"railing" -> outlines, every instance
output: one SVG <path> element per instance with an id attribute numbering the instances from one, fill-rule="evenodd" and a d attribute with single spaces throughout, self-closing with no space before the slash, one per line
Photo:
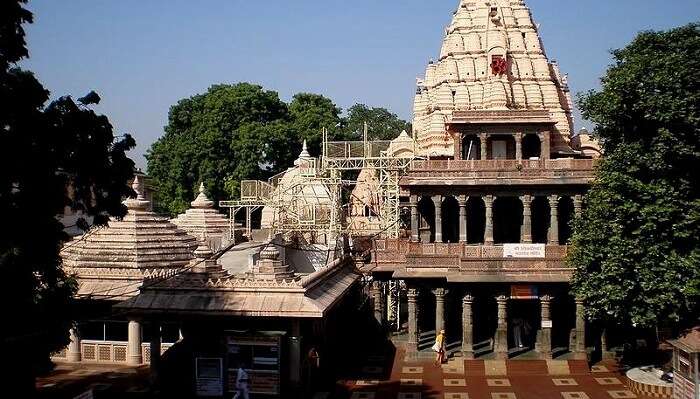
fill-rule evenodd
<path id="1" fill-rule="evenodd" d="M 81 357 L 83 362 L 98 363 L 106 363 L 110 364 L 117 363 L 126 363 L 128 354 L 128 342 L 124 341 L 81 340 Z M 150 343 L 142 343 L 142 354 L 143 364 L 150 364 Z M 53 356 L 53 358 L 63 360 L 67 359 L 67 349 L 65 348 Z M 173 345 L 172 343 L 161 343 L 161 354 L 163 353 Z"/>
<path id="2" fill-rule="evenodd" d="M 326 143 L 326 151 L 325 156 L 328 158 L 338 158 L 342 159 L 357 158 L 365 158 L 372 157 L 377 158 L 381 156 L 382 152 L 387 150 L 391 142 L 389 141 L 378 141 L 330 141 Z"/>
<path id="3" fill-rule="evenodd" d="M 400 256 L 412 255 L 443 256 L 449 256 L 467 259 L 512 259 L 504 257 L 504 247 L 501 245 L 472 245 L 464 243 L 430 243 L 410 242 L 406 240 L 376 240 L 377 249 L 378 253 L 385 253 L 387 260 L 394 259 L 391 257 Z M 569 247 L 565 245 L 545 245 L 545 259 L 554 260 L 561 260 L 565 258 Z"/>
<path id="4" fill-rule="evenodd" d="M 550 159 L 548 160 L 440 160 L 416 160 L 411 163 L 410 171 L 515 171 L 538 170 L 567 171 L 565 170 L 592 171 L 596 160 L 588 159 Z"/>

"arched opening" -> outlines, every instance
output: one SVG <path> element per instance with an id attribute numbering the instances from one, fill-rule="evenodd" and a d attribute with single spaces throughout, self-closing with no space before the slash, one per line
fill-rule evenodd
<path id="1" fill-rule="evenodd" d="M 459 205 L 457 200 L 453 197 L 445 197 L 445 198 L 442 204 L 442 232 L 443 242 L 450 243 L 455 243 L 459 242 Z"/>
<path id="2" fill-rule="evenodd" d="M 570 240 L 572 233 L 572 223 L 574 216 L 574 210 L 573 199 L 570 197 L 562 197 L 559 201 L 558 217 L 559 245 L 566 245 Z"/>
<path id="3" fill-rule="evenodd" d="M 467 242 L 470 244 L 478 244 L 484 242 L 485 222 L 485 206 L 481 197 L 469 197 L 467 204 Z"/>
<path id="4" fill-rule="evenodd" d="M 516 157 L 515 138 L 511 135 L 492 135 L 487 141 L 487 149 L 488 159 L 502 160 L 509 159 L 515 159 Z"/>
<path id="5" fill-rule="evenodd" d="M 473 135 L 465 135 L 462 140 L 462 144 L 461 159 L 466 160 L 477 160 L 481 159 L 481 148 L 479 136 L 471 134 Z"/>
<path id="6" fill-rule="evenodd" d="M 532 159 L 536 158 L 537 159 L 541 158 L 541 142 L 539 136 L 533 133 L 524 135 L 522 142 L 522 156 L 524 160 Z"/>
<path id="7" fill-rule="evenodd" d="M 521 201 L 516 197 L 498 197 L 494 202 L 493 214 L 494 234 L 494 243 L 498 244 L 509 243 L 519 243 L 523 213 L 523 209 Z"/>
<path id="8" fill-rule="evenodd" d="M 550 210 L 549 203 L 546 197 L 534 197 L 531 207 L 532 215 L 532 239 L 533 243 L 541 243 L 546 244 L 548 241 L 547 236 L 550 218 Z"/>
<path id="9" fill-rule="evenodd" d="M 420 215 L 419 220 L 419 235 L 421 242 L 428 243 L 434 242 L 435 232 L 435 208 L 431 197 L 423 197 L 418 203 L 418 210 Z"/>

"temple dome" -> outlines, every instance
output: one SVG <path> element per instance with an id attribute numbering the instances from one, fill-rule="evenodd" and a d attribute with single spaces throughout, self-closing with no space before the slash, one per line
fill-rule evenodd
<path id="1" fill-rule="evenodd" d="M 76 276 L 79 284 L 78 296 L 106 297 L 112 299 L 122 299 L 138 294 L 138 289 L 145 279 L 169 276 L 187 266 L 194 257 L 193 252 L 197 246 L 196 239 L 171 223 L 166 217 L 162 217 L 148 210 L 150 202 L 144 198 L 141 178 L 137 175 L 132 186 L 138 197 L 124 201 L 128 211 L 122 220 L 111 219 L 106 227 L 97 227 L 67 243 L 60 253 L 65 271 Z"/>
<path id="2" fill-rule="evenodd" d="M 214 208 L 214 202 L 209 199 L 205 192 L 203 183 L 200 183 L 198 195 L 191 203 L 191 208 L 184 213 L 171 220 L 171 222 L 194 237 L 199 237 L 206 236 L 207 242 L 212 249 L 216 250 L 220 249 L 224 241 L 227 241 L 227 236 L 230 230 L 230 226 L 229 219 Z"/>
<path id="3" fill-rule="evenodd" d="M 570 139 L 573 127 L 572 110 L 573 106 L 566 77 L 560 71 L 555 62 L 547 59 L 537 27 L 524 1 L 500 0 L 461 0 L 452 21 L 446 29 L 438 60 L 429 63 L 424 79 L 419 79 L 414 104 L 413 127 L 418 149 L 417 156 L 453 157 L 454 153 L 454 140 L 446 140 L 448 127 L 455 112 L 481 114 L 502 112 L 505 116 L 510 113 L 500 111 L 535 112 L 548 111 L 548 116 L 555 126 L 551 135 L 551 150 L 571 152 Z"/>

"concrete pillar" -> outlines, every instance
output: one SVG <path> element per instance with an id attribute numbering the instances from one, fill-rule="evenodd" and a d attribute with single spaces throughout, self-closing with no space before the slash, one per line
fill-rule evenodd
<path id="1" fill-rule="evenodd" d="M 417 301 L 419 294 L 417 288 L 409 288 L 407 292 L 408 306 L 408 330 L 407 351 L 412 352 L 417 352 L 418 348 L 419 335 L 418 326 L 418 314 Z"/>
<path id="2" fill-rule="evenodd" d="M 459 208 L 459 223 L 460 239 L 459 241 L 463 243 L 467 243 L 468 239 L 467 229 L 468 225 L 467 214 L 467 196 L 460 196 L 458 200 Z"/>
<path id="3" fill-rule="evenodd" d="M 435 326 L 436 336 L 440 331 L 445 329 L 445 297 L 449 291 L 444 288 L 437 288 L 432 291 L 435 296 L 436 304 L 436 313 Z"/>
<path id="4" fill-rule="evenodd" d="M 548 243 L 551 245 L 559 245 L 558 215 L 558 209 L 559 197 L 556 195 L 552 195 L 548 197 L 550 208 L 550 224 L 548 234 Z"/>
<path id="5" fill-rule="evenodd" d="M 581 195 L 576 195 L 573 197 L 574 209 L 574 214 L 576 219 L 580 218 L 582 213 L 582 208 L 583 196 Z"/>
<path id="6" fill-rule="evenodd" d="M 516 147 L 515 149 L 516 153 L 516 160 L 521 161 L 523 157 L 522 156 L 522 145 L 523 133 L 517 133 L 514 135 Z"/>
<path id="7" fill-rule="evenodd" d="M 544 359 L 552 359 L 551 325 L 550 306 L 552 297 L 545 295 L 540 297 L 541 311 L 541 326 L 537 333 L 535 350 L 539 352 Z"/>
<path id="8" fill-rule="evenodd" d="M 501 295 L 496 298 L 497 303 L 498 321 L 497 327 L 494 339 L 494 354 L 496 359 L 503 360 L 508 358 L 508 336 L 507 313 L 507 303 L 508 297 L 504 295 Z"/>
<path id="9" fill-rule="evenodd" d="M 417 196 L 413 195 L 410 198 L 409 208 L 410 206 L 411 228 L 411 233 L 412 241 L 417 242 L 420 240 L 419 235 L 419 229 L 418 200 Z"/>
<path id="10" fill-rule="evenodd" d="M 462 325 L 463 329 L 462 344 L 462 356 L 466 359 L 474 359 L 473 342 L 473 326 L 472 313 L 473 297 L 469 292 L 463 297 L 462 304 Z"/>
<path id="11" fill-rule="evenodd" d="M 289 367 L 289 380 L 293 391 L 295 391 L 300 387 L 301 379 L 301 360 L 302 362 L 301 353 L 302 341 L 300 321 L 298 320 L 291 320 L 291 334 L 289 338 L 288 363 Z"/>
<path id="12" fill-rule="evenodd" d="M 374 314 L 375 318 L 379 324 L 383 326 L 385 321 L 384 319 L 386 314 L 384 302 L 383 287 L 383 283 L 378 281 L 374 281 L 372 285 L 372 293 L 374 305 Z"/>
<path id="13" fill-rule="evenodd" d="M 79 332 L 76 325 L 69 330 L 70 342 L 68 346 L 67 357 L 68 362 L 79 362 L 82 360 L 81 343 Z"/>
<path id="14" fill-rule="evenodd" d="M 574 359 L 587 359 L 587 354 L 585 342 L 586 328 L 584 308 L 584 302 L 583 298 L 578 297 L 575 299 L 576 307 L 576 325 L 575 329 L 576 333 L 576 340 L 574 348 Z"/>
<path id="15" fill-rule="evenodd" d="M 485 222 L 484 245 L 494 245 L 493 230 L 493 209 L 494 195 L 488 195 L 484 197 L 485 211 Z"/>
<path id="16" fill-rule="evenodd" d="M 523 222 L 521 228 L 521 243 L 532 243 L 532 216 L 531 205 L 534 198 L 530 195 L 524 195 L 520 197 L 523 207 Z"/>
<path id="17" fill-rule="evenodd" d="M 139 322 L 135 320 L 130 320 L 128 324 L 128 335 L 127 358 L 127 364 L 132 365 L 139 365 L 143 363 L 142 356 L 142 341 L 141 326 Z"/>
<path id="18" fill-rule="evenodd" d="M 442 233 L 442 208 L 441 210 L 442 202 L 442 196 L 432 196 L 432 200 L 434 204 L 435 212 L 435 243 L 439 243 L 443 242 Z"/>
<path id="19" fill-rule="evenodd" d="M 480 133 L 482 134 L 479 134 L 481 151 L 480 158 L 482 160 L 486 160 L 488 159 L 487 154 L 487 142 L 489 135 L 485 133 Z"/>

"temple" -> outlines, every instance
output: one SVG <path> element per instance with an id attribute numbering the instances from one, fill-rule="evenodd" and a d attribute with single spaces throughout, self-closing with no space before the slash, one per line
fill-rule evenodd
<path id="1" fill-rule="evenodd" d="M 217 204 L 230 212 L 227 218 L 206 195 L 203 184 L 188 211 L 171 220 L 154 214 L 138 176 L 133 183 L 138 197 L 126 200 L 128 214 L 69 242 L 61 253 L 66 271 L 77 279 L 84 316 L 71 332 L 71 345 L 55 357 L 67 360 L 137 364 L 151 363 L 154 374 L 169 375 L 171 386 L 196 395 L 222 397 L 232 393 L 238 367 L 251 371 L 255 392 L 279 396 L 302 391 L 304 354 L 339 359 L 355 345 L 366 346 L 373 339 L 362 320 L 366 312 L 373 326 L 393 330 L 394 343 L 404 347 L 408 359 L 431 354 L 429 349 L 436 331 L 446 330 L 448 355 L 469 358 L 587 358 L 587 335 L 583 302 L 569 295 L 569 282 L 574 271 L 565 262 L 573 222 L 580 216 L 601 149 L 585 129 L 574 136 L 571 100 L 566 76 L 547 58 L 536 26 L 523 0 L 461 1 L 446 31 L 439 57 L 429 63 L 423 78 L 417 81 L 412 132 L 399 132 L 392 141 L 369 141 L 366 125 L 363 141 L 330 141 L 324 128 L 320 158 L 310 155 L 305 144 L 294 166 L 266 181 L 241 181 L 241 198 Z M 92 316 L 112 307 L 112 317 L 95 320 Z"/>

